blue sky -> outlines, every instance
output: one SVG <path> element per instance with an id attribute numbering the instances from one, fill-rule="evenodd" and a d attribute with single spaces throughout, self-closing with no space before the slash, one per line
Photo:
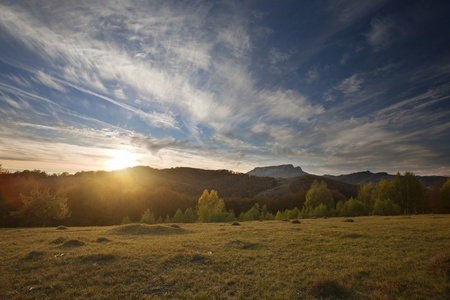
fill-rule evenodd
<path id="1" fill-rule="evenodd" d="M 54 172 L 90 170 L 109 170 L 136 165 L 147 165 L 157 168 L 184 166 L 211 169 L 228 169 L 245 173 L 255 167 L 291 163 L 312 174 L 340 174 L 366 170 L 391 173 L 409 171 L 422 175 L 450 175 L 450 27 L 448 22 L 450 4 L 446 1 L 84 1 L 0 1 L 0 163 L 8 170 L 38 169 Z"/>

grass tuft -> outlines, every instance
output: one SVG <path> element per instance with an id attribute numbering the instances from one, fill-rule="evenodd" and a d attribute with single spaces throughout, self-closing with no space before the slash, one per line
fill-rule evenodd
<path id="1" fill-rule="evenodd" d="M 210 259 L 204 255 L 203 254 L 195 253 L 192 253 L 188 254 L 178 254 L 172 255 L 165 259 L 164 263 L 168 264 L 172 264 L 179 265 L 185 263 L 189 263 L 204 264 L 210 261 Z"/>
<path id="2" fill-rule="evenodd" d="M 50 244 L 61 244 L 65 242 L 67 240 L 63 237 L 58 237 L 60 238 L 57 238 L 49 243 Z"/>
<path id="3" fill-rule="evenodd" d="M 85 243 L 81 241 L 77 240 L 69 240 L 64 243 L 64 244 L 59 247 L 62 248 L 66 248 L 77 247 L 85 245 Z"/>
<path id="4" fill-rule="evenodd" d="M 321 278 L 315 282 L 312 286 L 310 292 L 313 297 L 321 299 L 348 299 L 348 292 L 336 279 L 332 278 Z"/>
<path id="5" fill-rule="evenodd" d="M 235 240 L 230 242 L 229 241 L 228 245 L 239 249 L 250 250 L 256 249 L 260 247 L 260 244 L 256 243 L 252 243 L 247 241 Z"/>
<path id="6" fill-rule="evenodd" d="M 347 238 L 354 239 L 363 237 L 363 235 L 359 234 L 346 234 L 342 235 L 342 238 Z"/>
<path id="7" fill-rule="evenodd" d="M 83 262 L 94 262 L 92 263 L 108 262 L 114 260 L 116 257 L 112 254 L 96 254 L 88 253 L 90 254 L 81 255 L 76 258 L 80 260 Z"/>
<path id="8" fill-rule="evenodd" d="M 450 276 L 450 253 L 446 253 L 448 254 L 439 254 L 434 257 L 431 259 L 431 263 L 434 267 L 448 276 Z"/>
<path id="9" fill-rule="evenodd" d="M 153 225 L 139 224 L 129 224 L 131 225 L 126 225 L 116 228 L 115 228 L 110 231 L 112 234 L 127 235 L 161 235 L 180 234 L 188 232 L 186 229 L 178 228 L 171 226 Z"/>
<path id="10" fill-rule="evenodd" d="M 99 238 L 95 241 L 98 243 L 107 243 L 112 241 L 104 237 L 100 237 L 102 238 Z"/>
<path id="11" fill-rule="evenodd" d="M 67 230 L 68 228 L 66 226 L 62 225 L 59 226 L 55 229 L 60 230 Z"/>
<path id="12" fill-rule="evenodd" d="M 32 251 L 26 255 L 25 259 L 28 260 L 40 259 L 44 256 L 45 252 L 43 251 Z"/>

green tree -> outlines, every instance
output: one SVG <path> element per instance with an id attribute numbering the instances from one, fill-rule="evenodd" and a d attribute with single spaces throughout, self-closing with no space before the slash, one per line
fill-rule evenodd
<path id="1" fill-rule="evenodd" d="M 287 216 L 288 219 L 297 219 L 299 216 L 301 212 L 296 206 L 294 209 L 288 211 Z"/>
<path id="2" fill-rule="evenodd" d="M 280 211 L 278 210 L 275 217 L 276 220 L 280 220 L 287 219 L 288 210 L 287 212 L 287 210 L 283 211 Z"/>
<path id="3" fill-rule="evenodd" d="M 187 223 L 191 223 L 195 222 L 195 215 L 193 209 L 190 207 L 186 209 L 184 213 L 184 222 Z"/>
<path id="4" fill-rule="evenodd" d="M 322 217 L 329 216 L 330 214 L 330 209 L 325 204 L 321 203 L 311 211 L 311 215 L 309 216 L 316 217 Z"/>
<path id="5" fill-rule="evenodd" d="M 369 215 L 371 210 L 371 206 L 367 204 L 365 204 L 358 200 L 353 198 L 350 198 L 349 200 L 343 203 L 344 202 L 339 201 L 336 207 L 337 213 L 340 216 L 353 216 L 351 217 L 360 216 L 364 216 Z"/>
<path id="6" fill-rule="evenodd" d="M 172 221 L 172 219 L 168 213 L 164 219 L 164 223 L 171 223 Z"/>
<path id="7" fill-rule="evenodd" d="M 441 188 L 440 191 L 440 201 L 441 211 L 444 213 L 450 213 L 450 179 L 447 179 L 447 180 Z"/>
<path id="8" fill-rule="evenodd" d="M 374 189 L 374 187 L 372 183 L 371 182 L 359 187 L 358 193 L 357 200 L 365 204 L 373 204 L 372 201 L 372 196 Z"/>
<path id="9" fill-rule="evenodd" d="M 371 202 L 372 206 L 378 199 L 382 200 L 391 199 L 392 197 L 392 191 L 391 184 L 387 181 L 385 179 L 381 179 L 377 186 L 376 186 L 372 192 Z"/>
<path id="10" fill-rule="evenodd" d="M 20 193 L 20 198 L 23 204 L 22 211 L 21 209 L 22 214 L 28 217 L 35 218 L 39 219 L 42 223 L 44 227 L 49 222 L 53 220 L 59 220 L 67 218 L 70 214 L 67 204 L 67 198 L 63 196 L 61 190 L 53 192 L 49 189 L 39 189 L 36 187 L 31 190 L 30 195 L 26 196 Z"/>
<path id="11" fill-rule="evenodd" d="M 179 209 L 178 208 L 172 220 L 175 223 L 183 223 L 184 221 L 184 216 L 181 210 Z"/>
<path id="12" fill-rule="evenodd" d="M 259 220 L 261 216 L 259 205 L 260 204 L 256 203 L 243 215 L 243 219 L 240 221 L 248 221 Z"/>
<path id="13" fill-rule="evenodd" d="M 147 209 L 142 215 L 140 221 L 141 223 L 150 224 L 155 224 L 156 222 L 156 220 L 154 214 L 149 210 L 151 209 Z"/>
<path id="14" fill-rule="evenodd" d="M 372 212 L 373 215 L 384 215 L 382 216 L 390 215 L 397 215 L 401 213 L 401 206 L 393 202 L 389 199 L 377 199 L 374 204 Z"/>
<path id="15" fill-rule="evenodd" d="M 261 210 L 261 219 L 264 220 L 275 220 L 275 216 L 270 212 L 268 211 L 267 206 L 268 205 L 264 204 Z"/>
<path id="16" fill-rule="evenodd" d="M 404 214 L 416 214 L 420 212 L 424 213 L 425 209 L 425 187 L 422 181 L 419 180 L 413 173 L 409 172 L 405 172 L 403 176 L 398 173 L 394 179 L 391 184 L 391 199 L 400 206 Z"/>
<path id="17" fill-rule="evenodd" d="M 206 189 L 201 196 L 198 201 L 197 209 L 198 221 L 201 222 L 222 222 L 227 220 L 227 214 L 225 210 L 225 205 L 223 200 L 219 198 L 217 193 L 214 189 L 209 193 Z"/>
<path id="18" fill-rule="evenodd" d="M 122 225 L 124 225 L 132 223 L 131 218 L 130 220 L 129 216 L 126 216 L 122 219 L 121 224 Z"/>
<path id="19" fill-rule="evenodd" d="M 321 206 L 317 212 L 321 214 L 323 213 L 325 207 L 329 212 L 324 215 L 332 216 L 333 212 L 332 211 L 334 207 L 334 202 L 332 194 L 327 187 L 326 183 L 322 180 L 319 185 L 318 180 L 314 180 L 311 186 L 306 195 L 306 200 L 304 206 L 302 210 L 302 216 L 310 216 L 308 217 L 317 216 L 314 211 L 317 207 Z"/>

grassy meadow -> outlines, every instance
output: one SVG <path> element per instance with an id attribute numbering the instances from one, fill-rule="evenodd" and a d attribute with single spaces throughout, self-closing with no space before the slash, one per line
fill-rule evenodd
<path id="1" fill-rule="evenodd" d="M 310 219 L 300 220 L 300 224 L 284 221 L 261 221 L 243 222 L 236 226 L 227 223 L 139 225 L 135 224 L 108 227 L 38 228 L 0 229 L 0 299 L 7 299 L 204 299 L 450 299 L 450 215 L 416 215 L 410 216 L 353 218 L 354 222 L 346 222 L 346 218 Z"/>

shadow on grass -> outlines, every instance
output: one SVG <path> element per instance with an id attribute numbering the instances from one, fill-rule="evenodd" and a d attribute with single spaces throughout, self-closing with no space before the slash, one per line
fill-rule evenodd
<path id="1" fill-rule="evenodd" d="M 330 278 L 319 278 L 312 286 L 310 290 L 310 294 L 314 297 L 318 299 L 346 299 L 350 297 L 349 291 L 339 283 L 336 279 Z"/>
<path id="2" fill-rule="evenodd" d="M 24 258 L 24 260 L 31 260 L 42 259 L 45 253 L 44 251 L 31 251 L 31 252 L 27 254 Z"/>
<path id="3" fill-rule="evenodd" d="M 261 247 L 261 245 L 257 243 L 252 243 L 247 241 L 235 240 L 236 241 L 231 241 L 228 245 L 239 249 L 252 250 L 257 249 Z"/>

